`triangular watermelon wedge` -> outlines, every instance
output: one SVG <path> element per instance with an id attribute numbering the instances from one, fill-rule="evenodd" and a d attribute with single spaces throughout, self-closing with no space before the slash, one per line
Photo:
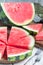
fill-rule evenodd
<path id="1" fill-rule="evenodd" d="M 9 46 L 7 46 L 7 57 L 8 61 L 19 61 L 24 59 L 32 54 L 32 50 L 29 50 L 20 48 Z"/>
<path id="2" fill-rule="evenodd" d="M 13 2 L 8 2 L 10 3 L 1 3 L 2 8 L 5 14 L 4 16 L 5 18 L 7 16 L 9 20 L 14 24 L 21 26 L 21 25 L 25 25 L 31 23 L 34 17 L 35 13 L 35 11 L 34 4 L 29 2 L 28 3 L 26 2 L 15 2 L 17 3 Z M 12 8 L 12 6 L 13 6 L 13 7 Z M 5 16 L 5 15 L 6 15 L 6 16 Z"/>
<path id="3" fill-rule="evenodd" d="M 35 42 L 34 38 L 30 35 L 26 33 L 27 32 L 22 29 L 16 27 L 12 27 L 9 37 L 8 41 L 8 45 L 13 46 L 20 47 L 21 48 L 32 49 L 35 43 Z M 11 42 L 11 40 L 12 40 L 12 41 Z"/>
<path id="4" fill-rule="evenodd" d="M 5 42 L 3 43 L 7 44 L 7 27 L 0 27 L 0 41 Z"/>
<path id="5" fill-rule="evenodd" d="M 29 31 L 31 35 L 32 34 L 35 35 L 42 30 L 42 24 L 38 24 L 34 23 L 35 24 L 26 25 L 28 26 L 22 26 Z"/>
<path id="6" fill-rule="evenodd" d="M 35 36 L 35 40 L 39 41 L 43 41 L 43 30 L 41 31 Z"/>
<path id="7" fill-rule="evenodd" d="M 3 42 L 0 41 L 0 60 L 1 60 L 4 54 L 4 53 L 6 46 Z"/>
<path id="8" fill-rule="evenodd" d="M 28 32 L 21 28 L 13 26 L 11 29 L 10 34 L 16 38 L 19 38 L 28 36 L 30 34 Z M 12 35 L 12 33 L 13 33 L 13 34 Z"/>

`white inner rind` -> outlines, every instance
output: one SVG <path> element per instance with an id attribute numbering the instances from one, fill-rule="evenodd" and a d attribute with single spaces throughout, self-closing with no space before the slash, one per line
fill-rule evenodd
<path id="1" fill-rule="evenodd" d="M 4 12 L 10 21 L 17 25 L 25 25 L 31 23 L 34 17 L 35 13 L 35 11 L 34 4 L 32 2 L 31 4 L 33 8 L 33 15 L 31 19 L 30 20 L 26 20 L 21 24 L 22 23 L 17 23 L 17 22 L 12 20 L 6 10 L 5 11 L 4 3 L 1 3 L 2 8 Z"/>
<path id="2" fill-rule="evenodd" d="M 2 58 L 2 54 L 0 52 L 0 60 Z"/>
<path id="3" fill-rule="evenodd" d="M 31 40 L 30 41 L 29 48 L 32 49 L 35 43 L 35 40 L 31 35 L 29 36 Z"/>
<path id="4" fill-rule="evenodd" d="M 22 26 L 25 28 L 31 31 L 37 32 L 38 34 L 38 30 L 35 30 L 29 27 L 26 26 Z"/>
<path id="5" fill-rule="evenodd" d="M 13 55 L 8 54 L 8 57 L 18 56 L 27 54 L 31 52 L 32 52 L 32 50 L 28 50 L 28 51 L 17 54 L 11 54 Z"/>
<path id="6" fill-rule="evenodd" d="M 7 29 L 7 27 L 0 27 L 0 31 L 2 29 Z"/>

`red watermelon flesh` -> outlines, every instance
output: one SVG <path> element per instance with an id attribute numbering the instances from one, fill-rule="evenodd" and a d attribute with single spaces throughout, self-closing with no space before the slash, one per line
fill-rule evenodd
<path id="1" fill-rule="evenodd" d="M 1 41 L 7 44 L 7 27 L 0 27 L 0 41 Z"/>
<path id="2" fill-rule="evenodd" d="M 3 42 L 0 41 L 0 60 L 2 58 L 5 50 L 6 46 Z"/>
<path id="3" fill-rule="evenodd" d="M 10 55 L 15 55 L 20 53 L 20 54 L 27 51 L 27 49 L 17 48 L 18 47 L 7 46 L 7 56 Z"/>
<path id="4" fill-rule="evenodd" d="M 13 22 L 15 24 L 20 25 L 24 25 L 30 23 L 33 19 L 35 11 L 34 12 L 34 7 L 33 3 L 28 3 L 30 2 L 26 3 L 28 2 L 18 2 L 14 3 L 16 2 L 12 3 L 11 2 L 9 3 L 3 3 L 1 4 L 2 8 L 4 11 L 6 15 L 9 19 L 9 21 L 10 19 L 12 23 Z"/>
<path id="5" fill-rule="evenodd" d="M 25 27 L 25 28 L 31 31 L 40 32 L 38 31 L 42 30 L 42 24 L 31 24 L 23 27 Z"/>
<path id="6" fill-rule="evenodd" d="M 43 30 L 39 32 L 35 37 L 36 40 L 40 40 L 43 41 Z"/>
<path id="7" fill-rule="evenodd" d="M 10 32 L 10 36 L 9 36 L 13 41 L 15 38 L 16 42 L 19 38 L 25 37 L 30 34 L 28 33 L 24 30 L 20 28 L 14 27 L 12 27 Z"/>
<path id="8" fill-rule="evenodd" d="M 18 28 L 18 31 L 17 28 L 14 28 L 14 29 L 12 28 L 9 36 L 9 39 L 8 39 L 8 45 L 10 45 L 10 46 L 16 46 L 16 47 L 20 47 L 21 48 L 22 47 L 23 48 L 31 49 L 34 45 L 35 42 L 34 42 L 34 38 L 31 36 L 30 35 L 27 36 L 25 33 L 25 32 L 23 32 L 23 30 L 21 31 L 21 29 Z M 19 32 L 20 31 L 20 32 Z M 22 33 L 22 34 L 21 33 Z M 12 40 L 12 41 L 11 41 Z"/>

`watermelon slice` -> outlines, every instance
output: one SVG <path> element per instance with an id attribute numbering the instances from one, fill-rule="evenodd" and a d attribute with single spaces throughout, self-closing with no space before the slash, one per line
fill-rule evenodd
<path id="1" fill-rule="evenodd" d="M 8 61 L 18 61 L 22 60 L 27 57 L 31 55 L 32 54 L 32 50 L 30 50 L 19 48 L 15 47 L 7 46 L 7 53 Z"/>
<path id="2" fill-rule="evenodd" d="M 21 25 L 25 25 L 31 23 L 34 17 L 35 13 L 34 4 L 32 3 L 27 2 L 29 3 L 26 2 L 15 2 L 17 3 L 13 2 L 15 3 L 11 2 L 13 3 L 10 2 L 8 3 L 1 3 L 2 8 L 4 12 L 10 21 L 15 24 L 20 26 Z M 5 15 L 4 14 L 4 16 L 5 16 Z"/>
<path id="3" fill-rule="evenodd" d="M 35 35 L 36 34 L 41 30 L 42 30 L 42 24 L 29 24 L 31 25 L 24 26 L 22 26 L 30 32 L 30 33 Z"/>
<path id="4" fill-rule="evenodd" d="M 17 38 L 17 39 L 21 37 L 25 37 L 29 35 L 29 33 L 23 29 L 18 27 L 14 27 L 14 25 L 11 29 L 11 33 L 10 34 L 16 38 Z M 13 34 L 12 35 L 12 33 L 13 33 Z"/>
<path id="5" fill-rule="evenodd" d="M 37 40 L 43 41 L 43 30 L 39 32 L 35 37 L 36 41 Z"/>
<path id="6" fill-rule="evenodd" d="M 0 61 L 2 59 L 6 46 L 3 42 L 0 41 Z"/>
<path id="7" fill-rule="evenodd" d="M 7 44 L 7 27 L 0 27 L 0 41 L 1 41 Z"/>
<path id="8" fill-rule="evenodd" d="M 35 41 L 33 37 L 29 35 L 27 35 L 27 33 L 23 30 L 19 28 L 13 27 L 12 27 L 9 37 L 8 41 L 8 45 L 13 46 L 20 47 L 21 48 L 32 49 L 34 45 Z M 11 41 L 12 40 L 14 41 Z"/>

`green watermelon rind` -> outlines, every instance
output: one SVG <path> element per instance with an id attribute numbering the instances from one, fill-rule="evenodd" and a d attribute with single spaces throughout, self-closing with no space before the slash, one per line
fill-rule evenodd
<path id="1" fill-rule="evenodd" d="M 32 54 L 32 50 L 29 50 L 26 52 L 14 55 L 9 55 L 7 59 L 9 60 L 7 61 L 15 61 L 13 62 L 18 61 L 24 60 L 26 57 L 30 57 Z"/>
<path id="2" fill-rule="evenodd" d="M 1 3 L 1 6 L 5 14 L 6 17 L 7 15 L 7 17 L 10 21 L 11 22 L 16 25 L 17 25 L 21 26 L 26 25 L 32 22 L 33 18 L 34 18 L 35 12 L 34 4 L 32 2 L 31 5 L 32 3 L 34 13 L 31 20 L 26 20 L 26 22 L 21 24 L 19 23 L 14 22 L 10 17 L 6 11 L 4 7 L 4 3 Z"/>
<path id="3" fill-rule="evenodd" d="M 36 35 L 38 32 L 38 30 L 35 30 L 26 26 L 23 26 L 23 28 L 24 28 L 30 32 L 30 34 Z"/>

